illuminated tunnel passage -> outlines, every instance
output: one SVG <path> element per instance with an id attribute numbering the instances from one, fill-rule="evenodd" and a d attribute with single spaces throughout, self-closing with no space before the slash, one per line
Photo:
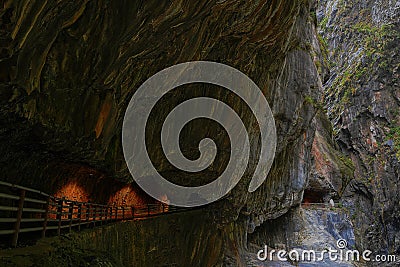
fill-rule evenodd
<path id="1" fill-rule="evenodd" d="M 65 199 L 81 202 L 99 203 L 108 205 L 129 206 L 137 206 L 149 204 L 155 204 L 158 202 L 149 197 L 137 186 L 133 184 L 126 184 L 109 179 L 112 181 L 104 179 L 99 182 L 93 181 L 88 182 L 86 179 L 77 179 L 75 178 L 70 180 L 59 189 L 54 195 L 59 198 L 67 198 Z"/>
<path id="2" fill-rule="evenodd" d="M 84 166 L 64 166 L 63 170 L 60 173 L 55 179 L 56 181 L 53 185 L 50 193 L 59 198 L 64 198 L 75 201 L 97 203 L 109 205 L 125 205 L 129 206 L 134 205 L 155 204 L 159 202 L 150 197 L 135 184 L 129 184 L 121 182 L 109 177 L 90 167 Z"/>
<path id="3" fill-rule="evenodd" d="M 128 184 L 121 182 L 109 177 L 90 167 L 69 165 L 64 168 L 56 178 L 56 182 L 52 187 L 52 193 L 55 197 L 68 199 L 74 201 L 96 203 L 108 205 L 127 206 L 139 206 L 160 203 L 142 191 L 140 187 L 133 183 L 132 184 Z"/>
<path id="4" fill-rule="evenodd" d="M 303 205 L 324 203 L 324 197 L 326 196 L 326 192 L 310 190 L 311 189 L 306 189 L 304 192 L 302 203 Z"/>

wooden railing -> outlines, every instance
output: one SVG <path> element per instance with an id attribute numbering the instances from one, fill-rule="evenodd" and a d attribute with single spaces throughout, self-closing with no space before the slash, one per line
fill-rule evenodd
<path id="1" fill-rule="evenodd" d="M 0 236 L 7 235 L 11 237 L 11 246 L 16 247 L 18 243 L 19 233 L 41 232 L 41 237 L 45 237 L 48 231 L 52 231 L 60 235 L 63 229 L 70 230 L 74 228 L 80 231 L 82 226 L 93 226 L 102 225 L 106 223 L 127 220 L 132 220 L 142 218 L 146 218 L 163 214 L 189 210 L 186 208 L 179 208 L 161 203 L 136 206 L 127 206 L 103 205 L 94 203 L 73 201 L 68 199 L 55 197 L 41 191 L 5 182 L 0 181 Z"/>

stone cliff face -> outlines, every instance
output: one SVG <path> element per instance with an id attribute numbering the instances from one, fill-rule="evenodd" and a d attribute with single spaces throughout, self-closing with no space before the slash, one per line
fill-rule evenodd
<path id="1" fill-rule="evenodd" d="M 266 244 L 269 248 L 282 249 L 289 251 L 294 248 L 301 253 L 303 250 L 314 250 L 317 254 L 328 248 L 336 249 L 338 240 L 342 239 L 346 240 L 349 248 L 354 248 L 355 240 L 353 230 L 353 226 L 345 210 L 339 209 L 320 209 L 311 207 L 309 208 L 293 209 L 283 216 L 275 220 L 268 221 L 258 228 L 249 238 L 249 261 L 255 264 L 250 266 L 313 266 L 344 267 L 357 266 L 350 262 L 340 262 L 332 260 L 328 257 L 316 262 L 304 261 L 295 262 L 297 261 L 288 262 L 276 261 L 265 262 L 257 260 L 256 253 Z"/>
<path id="2" fill-rule="evenodd" d="M 165 176 L 180 182 L 188 176 L 166 163 L 156 137 L 165 115 L 178 103 L 197 95 L 208 95 L 224 101 L 238 111 L 249 131 L 253 151 L 247 174 L 226 199 L 210 207 L 206 215 L 218 222 L 225 248 L 214 252 L 221 258 L 225 252 L 236 262 L 242 262 L 241 249 L 245 248 L 245 235 L 266 220 L 276 218 L 301 202 L 311 168 L 310 152 L 315 130 L 313 119 L 317 108 L 315 103 L 320 101 L 321 83 L 315 63 L 315 57 L 319 47 L 315 32 L 315 21 L 310 13 L 314 6 L 313 1 L 286 1 L 280 0 L 251 2 L 245 1 L 96 1 L 36 2 L 28 1 L 6 1 L 1 11 L 1 104 L 0 163 L 4 179 L 41 189 L 53 193 L 82 167 L 90 169 L 91 178 L 96 181 L 102 177 L 109 177 L 125 182 L 131 182 L 121 151 L 121 129 L 123 116 L 129 100 L 141 83 L 160 70 L 177 63 L 196 60 L 216 61 L 233 66 L 248 75 L 262 90 L 270 104 L 275 118 L 278 135 L 276 159 L 266 182 L 256 192 L 249 194 L 247 189 L 252 169 L 257 160 L 258 129 L 248 109 L 234 96 L 210 86 L 193 86 L 183 94 L 176 90 L 164 100 L 164 105 L 155 112 L 148 126 L 150 154 L 158 169 Z M 193 140 L 198 140 L 205 134 L 215 135 L 215 125 L 199 121 L 187 126 L 187 138 L 183 138 L 181 145 L 189 157 L 196 157 L 198 151 L 193 151 Z M 203 173 L 201 182 L 209 181 L 222 171 L 229 154 L 223 151 L 217 156 L 219 161 Z M 215 140 L 223 147 L 227 137 L 223 134 Z"/>
<path id="3" fill-rule="evenodd" d="M 306 96 L 315 98 L 318 93 L 318 76 L 307 50 L 307 45 L 313 37 L 312 24 L 308 16 L 309 4 L 301 1 L 288 4 L 280 1 L 252 4 L 223 2 L 198 4 L 180 3 L 160 5 L 156 2 L 136 3 L 80 2 L 56 4 L 47 3 L 39 4 L 8 1 L 2 11 L 2 37 L 7 42 L 2 42 L 2 64 L 4 68 L 2 80 L 2 114 L 4 151 L 11 151 L 8 155 L 3 155 L 4 168 L 11 174 L 17 169 L 20 182 L 32 176 L 48 177 L 44 168 L 57 169 L 57 161 L 81 162 L 96 167 L 121 180 L 130 181 L 121 152 L 120 140 L 122 119 L 127 103 L 137 87 L 146 79 L 161 69 L 176 63 L 192 60 L 212 60 L 229 64 L 245 72 L 262 88 L 272 106 L 280 135 L 277 154 L 282 164 L 292 162 L 300 170 L 290 174 L 291 178 L 306 175 L 306 165 L 291 157 L 291 153 L 283 151 L 288 149 L 308 151 L 304 146 L 296 145 L 297 139 L 311 143 L 313 129 L 309 127 L 313 112 L 313 106 L 304 100 Z M 154 161 L 163 161 L 157 146 Z M 155 124 L 162 120 L 162 112 L 158 112 L 154 118 Z M 171 166 L 165 167 L 160 163 L 160 172 L 171 171 Z M 177 103 L 173 102 L 162 108 L 167 109 Z M 241 104 L 237 100 L 231 101 L 233 106 Z M 218 93 L 219 98 L 228 98 L 222 93 Z M 156 129 L 150 128 L 150 133 L 156 133 Z M 280 169 L 297 169 L 277 167 Z"/>
<path id="4" fill-rule="evenodd" d="M 387 0 L 371 1 L 329 1 L 323 0 L 320 4 L 317 14 L 321 34 L 325 40 L 329 62 L 324 89 L 326 106 L 330 119 L 333 123 L 336 141 L 354 168 L 354 179 L 350 179 L 348 186 L 342 189 L 341 197 L 352 215 L 356 232 L 357 244 L 360 248 L 368 248 L 376 252 L 400 254 L 400 228 L 399 190 L 398 186 L 400 177 L 400 134 L 399 130 L 400 120 L 400 107 L 399 72 L 400 64 L 400 2 Z"/>

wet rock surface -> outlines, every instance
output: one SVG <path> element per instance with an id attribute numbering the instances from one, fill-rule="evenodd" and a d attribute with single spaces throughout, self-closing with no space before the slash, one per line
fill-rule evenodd
<path id="1" fill-rule="evenodd" d="M 315 38 L 314 25 L 310 18 L 311 1 L 274 1 L 262 3 L 204 1 L 200 3 L 165 3 L 161 5 L 155 0 L 143 3 L 78 1 L 66 3 L 32 3 L 28 1 L 8 1 L 2 13 L 2 34 L 7 42 L 2 42 L 2 63 L 8 65 L 2 82 L 1 113 L 2 134 L 1 139 L 2 153 L 0 162 L 6 178 L 20 184 L 45 188 L 52 179 L 57 179 L 57 171 L 63 162 L 86 164 L 111 177 L 126 182 L 132 181 L 124 162 L 121 147 L 121 129 L 124 112 L 131 97 L 140 84 L 160 70 L 177 63 L 195 60 L 209 60 L 228 64 L 247 74 L 263 91 L 273 110 L 279 135 L 277 157 L 267 183 L 254 194 L 248 195 L 245 189 L 257 159 L 258 128 L 254 125 L 254 119 L 241 101 L 228 93 L 211 86 L 189 86 L 182 95 L 178 90 L 166 97 L 165 102 L 154 113 L 148 125 L 148 148 L 152 159 L 160 173 L 176 181 L 191 178 L 166 162 L 157 137 L 166 114 L 181 101 L 197 95 L 210 95 L 228 103 L 243 117 L 250 133 L 250 141 L 253 148 L 249 169 L 241 183 L 232 193 L 230 199 L 236 211 L 247 204 L 248 211 L 264 214 L 268 211 L 272 217 L 299 201 L 308 176 L 310 149 L 314 133 L 312 122 L 314 107 L 305 98 L 318 98 L 319 77 L 306 45 Z M 197 142 L 207 133 L 213 134 L 215 127 L 212 123 L 201 122 L 188 125 L 181 146 L 189 158 L 197 156 Z M 221 150 L 216 163 L 203 173 L 203 182 L 216 177 L 223 169 L 229 154 Z M 216 140 L 222 147 L 226 139 L 226 134 Z"/>
<path id="2" fill-rule="evenodd" d="M 351 261 L 341 260 L 331 260 L 327 254 L 323 255 L 324 260 L 318 260 L 321 256 L 321 252 L 328 249 L 338 250 L 337 241 L 342 239 L 347 241 L 347 245 L 346 250 L 354 249 L 355 245 L 355 240 L 352 223 L 348 215 L 344 210 L 336 208 L 297 208 L 292 210 L 282 217 L 275 220 L 268 221 L 248 237 L 249 249 L 252 253 L 250 254 L 249 261 L 249 266 L 281 266 L 307 266 L 356 266 Z M 308 254 L 305 257 L 305 261 L 293 262 L 288 257 L 288 262 L 279 261 L 275 252 L 274 261 L 260 261 L 257 257 L 257 252 L 261 249 L 263 249 L 266 244 L 270 253 L 273 248 L 277 251 L 282 249 L 288 252 L 295 250 L 301 254 L 304 250 L 312 250 L 316 252 L 314 260 L 307 260 Z"/>
<path id="3" fill-rule="evenodd" d="M 321 1 L 317 14 L 321 33 L 326 43 L 331 62 L 329 78 L 324 86 L 325 90 L 326 107 L 334 128 L 335 138 L 341 149 L 354 166 L 354 177 L 343 191 L 342 198 L 352 215 L 358 247 L 370 249 L 377 253 L 390 253 L 399 254 L 399 230 L 400 200 L 398 186 L 400 177 L 399 148 L 399 128 L 400 120 L 399 113 L 400 107 L 399 96 L 400 31 L 399 1 L 385 1 Z"/>

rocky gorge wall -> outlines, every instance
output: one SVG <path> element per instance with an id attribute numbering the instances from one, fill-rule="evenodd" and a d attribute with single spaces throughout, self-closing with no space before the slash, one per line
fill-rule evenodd
<path id="1" fill-rule="evenodd" d="M 342 199 L 352 215 L 359 248 L 368 248 L 378 253 L 400 253 L 399 237 L 400 199 L 399 195 L 400 163 L 399 145 L 400 105 L 399 75 L 400 61 L 400 1 L 380 1 L 321 1 L 317 13 L 320 31 L 327 50 L 327 58 L 331 64 L 326 68 L 325 103 L 329 117 L 333 124 L 334 136 L 340 147 L 354 168 L 354 179 L 350 179 L 347 187 L 342 190 Z"/>

